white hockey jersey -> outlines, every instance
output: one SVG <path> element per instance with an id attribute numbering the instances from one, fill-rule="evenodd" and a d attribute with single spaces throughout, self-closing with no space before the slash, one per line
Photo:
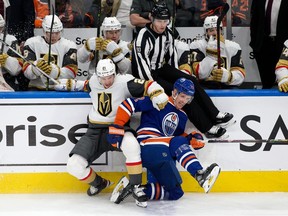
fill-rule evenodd
<path id="1" fill-rule="evenodd" d="M 284 43 L 284 46 L 280 57 L 278 63 L 277 63 L 275 72 L 276 74 L 276 81 L 278 82 L 285 78 L 288 78 L 288 41 L 287 39 Z"/>
<path id="2" fill-rule="evenodd" d="M 90 79 L 87 84 L 87 88 L 90 93 L 90 95 L 93 105 L 89 113 L 89 122 L 97 124 L 112 124 L 114 121 L 118 107 L 122 101 L 129 97 L 141 97 L 145 95 L 149 81 L 140 80 L 133 77 L 132 75 L 128 74 L 123 75 L 119 74 L 116 75 L 113 85 L 106 90 L 100 82 L 99 83 L 98 77 L 94 74 Z"/>
<path id="3" fill-rule="evenodd" d="M 232 80 L 228 85 L 239 85 L 243 83 L 246 74 L 243 62 L 241 56 L 241 47 L 235 42 L 229 40 L 225 40 L 225 45 L 224 49 L 221 49 L 221 67 L 225 68 L 232 73 Z M 217 64 L 217 58 L 213 59 L 206 54 L 206 50 L 208 43 L 204 38 L 202 39 L 193 41 L 190 45 L 192 69 L 194 74 L 199 80 L 203 80 L 207 79 L 214 68 Z"/>
<path id="4" fill-rule="evenodd" d="M 57 77 L 51 77 L 56 80 L 65 78 L 69 79 L 70 78 L 75 78 L 78 71 L 77 58 L 77 48 L 74 42 L 64 38 L 61 38 L 59 41 L 51 45 L 51 54 L 52 58 L 51 63 L 53 70 L 59 70 L 59 73 L 57 73 Z M 31 38 L 30 38 L 25 42 L 24 47 L 24 57 L 28 60 L 33 61 L 36 65 L 36 60 L 45 57 L 43 56 L 48 56 L 49 50 L 49 45 L 42 36 L 36 36 Z M 41 90 L 46 89 L 48 84 L 47 83 L 47 78 L 42 75 L 38 78 L 33 71 L 33 66 L 27 63 L 24 63 L 23 70 L 26 77 L 30 79 L 29 88 L 35 88 Z M 53 89 L 54 82 L 49 81 L 49 89 Z"/>
<path id="5" fill-rule="evenodd" d="M 22 67 L 19 61 L 19 56 L 12 51 L 6 46 L 4 46 L 3 53 L 7 53 L 9 56 L 6 61 L 4 66 L 4 70 L 2 70 L 3 75 L 4 74 L 8 73 L 12 75 L 12 76 L 16 76 L 21 72 L 22 68 Z M 7 34 L 5 40 L 6 43 L 12 48 L 16 51 L 20 52 L 16 37 L 12 35 Z M 3 33 L 0 33 L 0 37 L 3 41 L 3 37 L 4 37 Z"/>
<path id="6" fill-rule="evenodd" d="M 127 74 L 131 74 L 131 62 L 130 57 L 131 55 L 130 42 L 122 41 L 124 40 L 119 40 L 118 45 L 122 50 L 123 55 L 124 53 L 125 58 L 121 61 L 117 63 L 116 62 L 116 67 L 117 73 L 124 74 L 129 73 Z M 96 65 L 96 60 L 95 55 L 96 55 L 95 51 L 91 52 L 86 49 L 84 44 L 80 49 L 79 47 L 77 54 L 79 62 L 84 63 L 90 63 L 89 66 L 88 73 L 89 71 L 89 77 L 91 77 L 95 71 Z M 106 51 L 99 51 L 99 59 L 104 59 L 108 57 L 108 55 Z M 96 36 L 95 39 L 96 41 Z"/>

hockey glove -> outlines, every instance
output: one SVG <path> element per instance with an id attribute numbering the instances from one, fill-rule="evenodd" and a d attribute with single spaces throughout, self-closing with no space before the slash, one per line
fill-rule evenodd
<path id="1" fill-rule="evenodd" d="M 109 40 L 107 39 L 103 41 L 102 50 L 107 52 L 110 56 L 111 54 L 112 59 L 114 63 L 118 63 L 120 61 L 124 58 L 124 53 L 123 55 L 122 50 L 115 41 Z"/>
<path id="2" fill-rule="evenodd" d="M 154 81 L 148 88 L 147 92 L 149 96 L 151 101 L 152 101 L 153 107 L 157 109 L 159 111 L 165 107 L 168 102 L 168 97 L 165 93 L 163 88 L 156 82 Z"/>
<path id="3" fill-rule="evenodd" d="M 0 55 L 0 64 L 3 68 L 5 65 L 6 61 L 9 56 L 5 53 L 1 54 Z"/>
<path id="4" fill-rule="evenodd" d="M 100 37 L 91 37 L 93 38 L 88 38 L 90 39 L 86 40 L 85 45 L 86 50 L 91 52 L 95 50 L 101 50 L 102 48 L 102 46 L 104 39 Z"/>
<path id="5" fill-rule="evenodd" d="M 118 148 L 120 149 L 122 140 L 124 135 L 124 127 L 116 124 L 112 124 L 109 126 L 109 130 L 107 136 L 106 135 L 108 143 L 110 143 L 113 147 Z"/>
<path id="6" fill-rule="evenodd" d="M 37 62 L 36 67 L 37 67 L 47 74 L 50 75 L 50 74 L 52 70 L 52 66 L 49 64 L 48 63 L 48 62 L 43 59 L 39 59 Z"/>
<path id="7" fill-rule="evenodd" d="M 203 137 L 202 134 L 199 133 L 194 131 L 194 132 L 191 133 L 186 136 L 186 137 L 190 143 L 190 145 L 191 145 L 193 149 L 198 150 L 204 147 L 205 146 L 205 142 Z"/>
<path id="8" fill-rule="evenodd" d="M 280 80 L 278 83 L 278 87 L 281 92 L 288 92 L 288 77 L 285 77 L 281 79 Z"/>
<path id="9" fill-rule="evenodd" d="M 216 68 L 213 69 L 210 76 L 208 77 L 206 81 L 214 81 L 223 83 L 227 83 L 227 84 L 231 83 L 233 77 L 231 72 L 229 71 L 225 68 L 221 67 L 220 69 Z"/>
<path id="10" fill-rule="evenodd" d="M 83 90 L 86 83 L 85 82 L 87 81 L 78 81 L 75 79 L 60 79 L 56 81 L 60 82 L 54 86 L 54 90 L 59 91 L 79 91 Z"/>

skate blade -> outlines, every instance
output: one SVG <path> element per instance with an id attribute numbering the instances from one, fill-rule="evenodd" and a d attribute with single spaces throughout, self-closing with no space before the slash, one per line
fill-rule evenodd
<path id="1" fill-rule="evenodd" d="M 126 176 L 123 176 L 119 181 L 115 187 L 111 195 L 110 200 L 112 202 L 116 202 L 120 194 L 124 187 L 125 188 L 129 183 L 129 181 Z"/>
<path id="2" fill-rule="evenodd" d="M 140 202 L 136 200 L 135 201 L 136 205 L 143 208 L 146 208 L 148 204 L 146 203 L 148 202 Z"/>
<path id="3" fill-rule="evenodd" d="M 212 170 L 206 181 L 204 182 L 203 186 L 202 186 L 205 192 L 205 193 L 209 193 L 209 192 L 212 188 L 219 175 L 221 170 L 219 166 L 215 166 Z"/>

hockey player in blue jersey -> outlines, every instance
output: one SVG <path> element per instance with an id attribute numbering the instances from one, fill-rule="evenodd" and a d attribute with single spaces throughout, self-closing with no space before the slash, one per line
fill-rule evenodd
<path id="1" fill-rule="evenodd" d="M 182 109 L 184 105 L 192 101 L 195 91 L 193 82 L 184 78 L 180 78 L 174 84 L 174 88 L 168 103 L 165 108 L 159 111 L 154 109 L 148 97 L 137 99 L 129 98 L 122 102 L 118 108 L 114 124 L 109 127 L 122 129 L 126 122 L 128 122 L 132 114 L 136 112 L 142 112 L 140 125 L 137 129 L 137 138 L 141 147 L 141 156 L 143 165 L 155 178 L 156 182 L 148 182 L 144 187 L 145 194 L 152 200 L 157 200 L 161 199 L 176 200 L 182 197 L 184 193 L 181 187 L 182 180 L 176 166 L 176 161 L 192 175 L 198 182 L 201 187 L 203 187 L 205 192 L 208 193 L 215 182 L 220 172 L 220 168 L 215 162 L 204 170 L 201 164 L 192 150 L 203 148 L 205 143 L 201 134 L 196 132 L 185 134 L 185 128 L 188 117 Z M 131 187 L 127 178 L 123 177 L 113 191 L 111 198 L 112 201 L 118 204 L 131 194 Z M 108 140 L 111 144 L 116 143 L 121 143 L 122 139 L 121 133 L 117 134 L 107 134 Z"/>

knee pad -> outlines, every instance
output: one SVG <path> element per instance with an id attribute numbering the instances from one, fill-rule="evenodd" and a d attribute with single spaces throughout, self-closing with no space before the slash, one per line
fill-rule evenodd
<path id="1" fill-rule="evenodd" d="M 88 167 L 88 163 L 86 159 L 80 155 L 74 154 L 68 159 L 67 166 L 67 172 L 75 177 L 79 179 L 83 179 L 87 177 L 88 176 L 90 172 L 90 168 Z"/>
<path id="2" fill-rule="evenodd" d="M 135 136 L 130 132 L 125 132 L 122 142 L 121 147 L 121 149 L 123 153 L 126 158 L 126 163 L 141 162 L 140 150 L 140 146 Z"/>

